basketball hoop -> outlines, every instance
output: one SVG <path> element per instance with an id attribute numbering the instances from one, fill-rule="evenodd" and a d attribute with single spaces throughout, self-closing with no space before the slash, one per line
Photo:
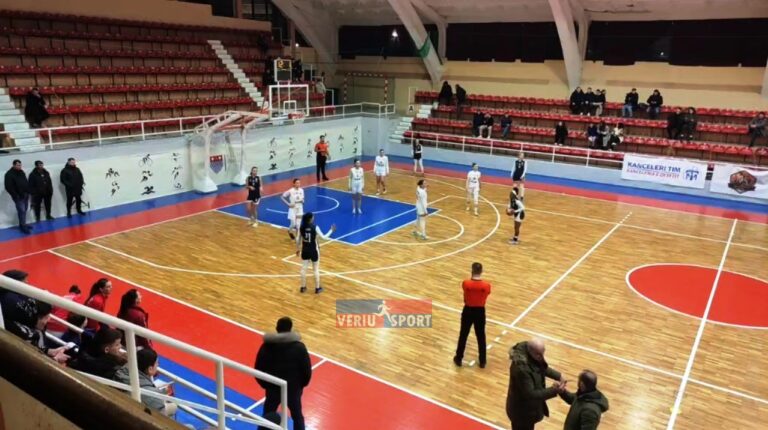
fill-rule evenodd
<path id="1" fill-rule="evenodd" d="M 289 113 L 288 118 L 298 124 L 303 123 L 305 118 L 305 114 L 302 112 L 298 111 L 294 111 L 294 112 Z"/>

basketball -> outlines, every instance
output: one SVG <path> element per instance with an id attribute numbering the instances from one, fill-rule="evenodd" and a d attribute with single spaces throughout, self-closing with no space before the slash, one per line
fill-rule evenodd
<path id="1" fill-rule="evenodd" d="M 514 213 L 513 209 L 512 209 L 508 207 L 506 209 L 506 214 L 509 216 L 513 215 Z"/>

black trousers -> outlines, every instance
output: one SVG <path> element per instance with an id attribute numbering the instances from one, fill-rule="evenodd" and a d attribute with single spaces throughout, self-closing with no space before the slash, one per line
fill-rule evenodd
<path id="1" fill-rule="evenodd" d="M 36 220 L 40 221 L 41 209 L 44 204 L 46 215 L 51 217 L 51 205 L 52 195 L 32 195 L 31 203 L 34 213 Z"/>
<path id="2" fill-rule="evenodd" d="M 328 180 L 326 173 L 326 167 L 327 157 L 318 155 L 316 159 L 316 177 L 319 182 L 322 176 L 322 180 Z"/>
<path id="3" fill-rule="evenodd" d="M 678 139 L 680 134 L 680 131 L 678 127 L 670 127 L 668 126 L 666 130 L 667 130 L 667 134 L 669 139 Z"/>
<path id="4" fill-rule="evenodd" d="M 512 422 L 512 430 L 534 430 L 535 423 L 531 423 L 527 422 L 522 423 Z"/>
<path id="5" fill-rule="evenodd" d="M 304 418 L 302 412 L 301 398 L 303 389 L 291 389 L 289 386 L 287 396 L 287 405 L 293 420 L 293 430 L 305 430 Z M 266 398 L 264 404 L 264 415 L 276 411 L 280 403 L 280 388 L 268 388 L 266 391 Z"/>
<path id="6" fill-rule="evenodd" d="M 484 307 L 474 307 L 464 306 L 461 316 L 461 326 L 455 358 L 459 360 L 463 358 L 467 340 L 469 334 L 470 328 L 474 326 L 475 334 L 477 338 L 479 358 L 479 363 L 486 364 L 486 337 L 485 333 L 486 315 Z"/>
<path id="7" fill-rule="evenodd" d="M 67 215 L 71 215 L 71 211 L 73 203 L 75 204 L 78 213 L 82 212 L 82 191 L 78 192 L 74 191 L 66 190 L 66 209 Z"/>

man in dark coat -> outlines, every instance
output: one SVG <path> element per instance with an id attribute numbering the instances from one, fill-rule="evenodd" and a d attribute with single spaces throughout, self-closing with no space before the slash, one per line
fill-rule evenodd
<path id="1" fill-rule="evenodd" d="M 84 213 L 82 209 L 82 194 L 84 185 L 84 179 L 82 173 L 78 167 L 76 167 L 76 160 L 70 157 L 60 175 L 60 181 L 65 188 L 66 196 L 66 207 L 67 217 L 71 217 L 72 204 L 75 203 L 78 214 L 83 215 Z"/>
<path id="2" fill-rule="evenodd" d="M 624 104 L 622 108 L 622 117 L 633 117 L 634 111 L 638 108 L 639 102 L 639 95 L 637 92 L 636 88 L 632 88 L 630 92 L 625 95 L 625 99 Z"/>
<path id="3" fill-rule="evenodd" d="M 466 103 L 467 94 L 464 88 L 457 84 L 456 83 L 455 87 L 456 105 L 457 119 L 461 119 L 462 108 Z"/>
<path id="4" fill-rule="evenodd" d="M 449 105 L 453 97 L 453 91 L 450 85 L 447 81 L 444 81 L 441 88 L 440 93 L 439 91 L 438 101 L 440 105 Z"/>
<path id="5" fill-rule="evenodd" d="M 571 393 L 565 390 L 559 394 L 560 398 L 571 406 L 565 420 L 564 430 L 596 430 L 600 422 L 601 415 L 609 409 L 609 404 L 608 400 L 597 388 L 597 375 L 589 370 L 585 370 L 579 375 L 578 386 L 578 391 L 575 393 Z"/>
<path id="6" fill-rule="evenodd" d="M 49 114 L 46 108 L 46 102 L 40 93 L 38 88 L 36 87 L 26 94 L 25 116 L 27 120 L 32 128 L 40 128 L 43 122 L 49 118 Z"/>
<path id="7" fill-rule="evenodd" d="M 545 346 L 542 340 L 534 339 L 535 340 L 520 342 L 511 348 L 509 354 L 512 361 L 510 368 L 510 380 L 506 405 L 506 411 L 512 425 L 512 430 L 533 430 L 536 423 L 540 422 L 545 416 L 549 417 L 549 411 L 545 401 L 564 391 L 566 382 L 560 373 L 549 367 L 544 358 Z M 557 381 L 546 389 L 545 379 L 547 377 Z"/>
<path id="8" fill-rule="evenodd" d="M 681 131 L 682 121 L 683 117 L 682 110 L 678 108 L 667 117 L 667 125 L 666 129 L 668 138 L 671 139 L 678 139 Z"/>
<path id="9" fill-rule="evenodd" d="M 53 192 L 52 181 L 49 173 L 44 167 L 44 163 L 39 160 L 35 162 L 35 168 L 30 174 L 28 179 L 32 200 L 31 204 L 35 215 L 36 222 L 40 222 L 41 209 L 41 205 L 44 205 L 47 219 L 52 221 L 54 218 L 51 214 L 51 203 Z"/>
<path id="10" fill-rule="evenodd" d="M 13 161 L 12 168 L 7 171 L 4 178 L 4 183 L 5 189 L 13 200 L 18 215 L 19 227 L 23 233 L 27 234 L 31 233 L 31 227 L 26 224 L 26 217 L 29 201 L 29 194 L 30 190 L 28 180 L 26 175 L 22 169 L 22 163 L 19 159 Z"/>
<path id="11" fill-rule="evenodd" d="M 652 94 L 648 97 L 647 101 L 648 107 L 648 114 L 650 119 L 657 119 L 661 111 L 663 103 L 663 97 L 658 89 L 655 89 Z"/>
<path id="12" fill-rule="evenodd" d="M 570 107 L 572 114 L 577 114 L 581 113 L 581 109 L 584 99 L 584 93 L 581 88 L 582 87 L 577 87 L 571 94 L 569 99 L 570 103 Z"/>
<path id="13" fill-rule="evenodd" d="M 287 405 L 294 423 L 294 430 L 304 430 L 305 426 L 302 411 L 301 399 L 303 390 L 310 382 L 312 371 L 309 354 L 298 333 L 292 331 L 292 320 L 287 317 L 283 317 L 278 320 L 276 327 L 277 333 L 268 333 L 264 335 L 264 342 L 258 352 L 255 364 L 255 369 L 287 381 Z M 264 415 L 276 411 L 281 399 L 279 387 L 257 378 L 257 382 L 266 392 L 266 398 L 264 404 Z"/>

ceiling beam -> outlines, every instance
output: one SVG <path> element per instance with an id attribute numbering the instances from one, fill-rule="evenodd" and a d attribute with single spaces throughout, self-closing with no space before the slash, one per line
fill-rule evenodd
<path id="1" fill-rule="evenodd" d="M 562 48 L 568 83 L 570 89 L 572 90 L 580 85 L 582 66 L 582 61 L 579 49 L 571 7 L 569 0 L 548 0 L 554 18 Z"/>
<path id="2" fill-rule="evenodd" d="M 768 99 L 768 62 L 764 73 L 762 89 L 761 93 L 764 98 Z"/>
<path id="3" fill-rule="evenodd" d="M 445 18 L 440 15 L 431 7 L 424 2 L 424 0 L 411 0 L 411 2 L 422 17 L 436 25 L 438 30 L 438 53 L 441 58 L 445 59 L 446 52 L 447 26 L 447 22 Z"/>
<path id="4" fill-rule="evenodd" d="M 590 15 L 585 9 L 580 0 L 570 0 L 571 11 L 579 29 L 578 36 L 578 48 L 580 57 L 582 60 L 586 60 L 586 55 L 588 40 L 589 27 L 591 23 Z"/>
<path id="5" fill-rule="evenodd" d="M 441 80 L 443 72 L 443 67 L 425 28 L 416 10 L 410 0 L 387 0 L 407 30 L 417 49 L 424 48 L 424 53 L 422 59 L 431 79 L 433 85 L 437 85 Z"/>
<path id="6" fill-rule="evenodd" d="M 314 48 L 323 67 L 329 76 L 334 76 L 336 67 L 336 57 L 335 53 L 337 48 L 336 40 L 338 31 L 337 27 L 335 23 L 327 12 L 316 8 L 308 2 L 300 3 L 294 0 L 273 0 L 273 4 L 279 8 L 286 17 L 293 21 L 302 34 L 312 46 Z"/>

